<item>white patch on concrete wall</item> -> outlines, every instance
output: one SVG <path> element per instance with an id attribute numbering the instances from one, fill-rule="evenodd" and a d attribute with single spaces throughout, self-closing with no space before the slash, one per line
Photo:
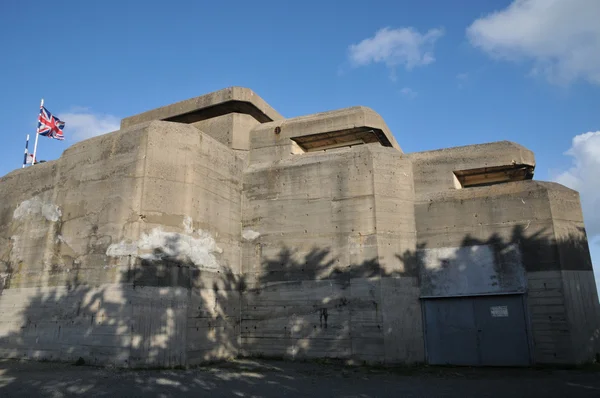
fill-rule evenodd
<path id="1" fill-rule="evenodd" d="M 208 269 L 218 269 L 220 265 L 215 255 L 223 252 L 209 233 L 201 230 L 195 231 L 193 235 L 174 232 L 168 232 L 164 231 L 160 228 L 155 228 L 145 235 L 144 233 L 137 242 L 128 241 L 124 241 L 110 245 L 107 250 L 106 255 L 111 257 L 132 256 L 151 261 L 157 261 L 163 259 L 170 259 L 185 262 L 190 262 L 199 268 Z"/>
<path id="2" fill-rule="evenodd" d="M 164 258 L 173 258 L 184 261 L 189 260 L 197 266 L 212 269 L 216 269 L 219 265 L 214 253 L 222 253 L 222 249 L 218 247 L 211 235 L 205 232 L 200 230 L 196 233 L 197 237 L 179 233 L 162 231 L 159 227 L 151 231 L 150 234 L 144 234 L 138 243 L 139 257 L 148 260 L 158 260 Z"/>
<path id="3" fill-rule="evenodd" d="M 115 244 L 111 244 L 108 248 L 106 254 L 108 256 L 115 257 L 126 256 L 130 255 L 135 256 L 137 255 L 138 245 L 137 243 L 122 241 Z"/>
<path id="4" fill-rule="evenodd" d="M 419 252 L 421 281 L 421 291 L 423 296 L 452 296 L 504 292 L 521 292 L 525 290 L 526 284 L 525 271 L 522 265 L 520 252 L 518 246 L 513 244 L 501 250 L 496 251 L 492 245 L 477 245 L 462 247 L 448 247 L 425 249 Z"/>
<path id="5" fill-rule="evenodd" d="M 476 267 L 490 269 L 494 264 L 494 254 L 492 248 L 487 245 L 480 246 L 458 247 L 446 247 L 423 250 L 423 255 L 422 260 L 425 268 L 434 272 L 440 272 L 448 268 L 451 262 L 456 263 L 460 271 L 464 271 L 467 267 L 476 265 Z"/>
<path id="6" fill-rule="evenodd" d="M 186 234 L 191 234 L 194 232 L 193 227 L 193 221 L 191 217 L 189 216 L 185 216 L 183 220 L 183 224 L 184 230 Z"/>
<path id="7" fill-rule="evenodd" d="M 13 214 L 13 219 L 22 219 L 31 216 L 35 216 L 39 215 L 43 216 L 46 220 L 54 222 L 58 221 L 62 215 L 59 207 L 51 203 L 44 202 L 39 196 L 36 196 L 19 204 Z"/>
<path id="8" fill-rule="evenodd" d="M 252 241 L 256 239 L 260 236 L 260 233 L 256 231 L 254 231 L 250 229 L 244 229 L 246 230 L 242 231 L 242 238 L 247 241 Z"/>
<path id="9" fill-rule="evenodd" d="M 19 235 L 14 235 L 9 238 L 12 242 L 12 249 L 10 253 L 10 260 L 12 264 L 17 264 L 20 260 L 21 262 L 21 239 Z"/>

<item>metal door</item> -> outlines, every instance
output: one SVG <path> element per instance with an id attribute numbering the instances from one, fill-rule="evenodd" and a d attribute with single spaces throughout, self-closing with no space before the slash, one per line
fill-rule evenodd
<path id="1" fill-rule="evenodd" d="M 527 326 L 523 305 L 523 297 L 519 295 L 501 295 L 473 297 L 428 299 L 424 301 L 427 355 L 429 364 L 445 365 L 500 366 L 510 366 L 529 365 L 530 359 Z"/>
<path id="2" fill-rule="evenodd" d="M 427 300 L 425 309 L 427 344 L 427 352 L 429 363 L 440 365 L 450 364 L 457 365 L 477 365 L 479 361 L 479 355 L 477 345 L 477 328 L 475 322 L 472 300 L 468 298 L 454 298 L 450 299 L 441 299 Z"/>
<path id="3" fill-rule="evenodd" d="M 482 365 L 505 366 L 530 365 L 530 358 L 526 318 L 524 313 L 523 296 L 508 295 L 506 296 L 486 296 L 473 299 L 475 316 L 479 335 L 480 361 Z"/>

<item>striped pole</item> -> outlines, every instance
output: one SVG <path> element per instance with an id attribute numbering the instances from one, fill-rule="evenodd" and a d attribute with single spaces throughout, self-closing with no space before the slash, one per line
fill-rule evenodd
<path id="1" fill-rule="evenodd" d="M 26 138 L 26 143 L 25 147 L 23 163 L 22 168 L 25 168 L 27 160 L 28 154 L 28 149 L 29 135 L 27 135 Z"/>
<path id="2" fill-rule="evenodd" d="M 34 150 L 32 162 L 32 165 L 34 165 L 36 161 L 37 146 L 38 142 L 39 134 L 39 127 L 36 131 L 36 138 L 34 146 Z M 43 106 L 45 100 L 41 99 L 40 110 L 40 112 Z M 38 115 L 38 120 L 39 118 L 39 113 Z"/>

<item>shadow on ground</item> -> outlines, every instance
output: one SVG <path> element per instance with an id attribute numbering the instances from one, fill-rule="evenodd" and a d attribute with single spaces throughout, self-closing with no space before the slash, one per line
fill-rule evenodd
<path id="1" fill-rule="evenodd" d="M 188 396 L 233 397 L 347 397 L 373 398 L 378 397 L 440 397 L 455 398 L 467 396 L 497 398 L 512 397 L 543 398 L 562 397 L 597 397 L 600 393 L 599 373 L 597 369 L 579 370 L 548 370 L 448 368 L 430 368 L 424 367 L 379 369 L 310 362 L 286 362 L 255 360 L 237 360 L 216 365 L 186 370 L 126 370 L 86 367 L 75 367 L 71 365 L 7 361 L 0 363 L 0 391 L 3 397 L 53 397 L 74 396 L 97 397 L 177 397 Z"/>

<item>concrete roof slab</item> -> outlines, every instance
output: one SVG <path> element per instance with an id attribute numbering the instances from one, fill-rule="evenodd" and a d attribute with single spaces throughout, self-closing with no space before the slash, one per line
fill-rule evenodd
<path id="1" fill-rule="evenodd" d="M 262 123 L 284 118 L 265 101 L 250 89 L 241 87 L 231 87 L 225 89 L 158 108 L 122 119 L 121 128 L 153 120 L 159 120 L 186 123 L 191 123 L 230 113 L 240 113 L 249 114 Z"/>
<path id="2" fill-rule="evenodd" d="M 437 163 L 447 163 L 456 165 L 455 171 L 464 168 L 493 167 L 515 164 L 522 165 L 535 166 L 535 157 L 532 151 L 519 144 L 509 141 L 501 141 L 488 143 L 447 148 L 437 150 L 409 153 L 409 157 L 414 161 Z"/>
<path id="3" fill-rule="evenodd" d="M 392 147 L 400 151 L 401 149 L 382 117 L 370 108 L 359 106 L 298 117 L 263 124 L 255 127 L 251 133 L 251 149 L 281 145 L 287 143 L 289 139 L 298 139 L 303 142 L 300 137 L 313 136 L 327 144 L 337 136 L 352 137 L 356 138 L 371 130 L 382 145 Z M 311 140 L 313 144 L 318 140 Z M 327 136 L 320 137 L 323 133 Z"/>

